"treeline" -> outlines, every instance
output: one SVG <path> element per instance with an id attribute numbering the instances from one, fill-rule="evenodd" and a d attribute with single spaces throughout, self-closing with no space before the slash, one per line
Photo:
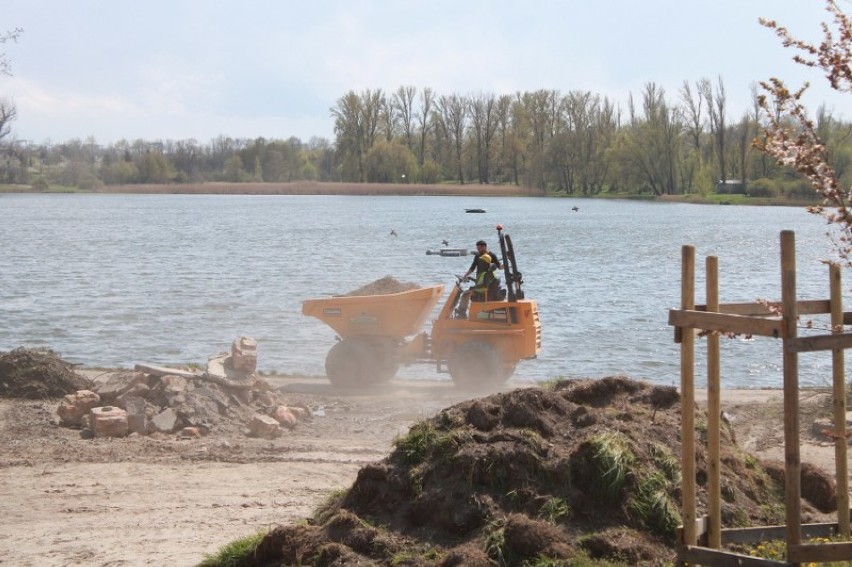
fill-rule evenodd
<path id="1" fill-rule="evenodd" d="M 203 145 L 194 139 L 171 141 L 121 141 L 101 148 L 94 139 L 70 141 L 53 145 L 14 145 L 11 149 L 14 159 L 6 159 L 6 168 L 0 160 L 0 174 L 6 183 L 31 184 L 44 187 L 53 185 L 72 186 L 88 189 L 96 189 L 105 185 L 191 183 L 202 183 L 207 181 L 248 182 L 285 182 L 301 180 L 333 180 L 335 152 L 328 140 L 315 138 L 306 144 L 294 136 L 286 140 L 240 139 L 221 136 Z"/>
<path id="2" fill-rule="evenodd" d="M 431 89 L 402 86 L 389 94 L 379 89 L 345 93 L 329 111 L 334 122 L 334 141 L 314 137 L 306 143 L 294 137 L 285 140 L 217 138 L 203 145 L 194 140 L 118 142 L 102 148 L 93 140 L 76 140 L 52 146 L 15 145 L 0 167 L 3 182 L 42 185 L 67 185 L 90 189 L 106 184 L 230 182 L 283 182 L 303 180 L 388 183 L 447 183 L 510 184 L 575 195 L 608 193 L 661 195 L 726 191 L 762 196 L 808 197 L 814 192 L 797 173 L 778 167 L 773 160 L 753 148 L 752 141 L 761 135 L 766 119 L 752 88 L 753 105 L 737 119 L 731 119 L 724 84 L 704 79 L 683 85 L 673 97 L 651 82 L 623 106 L 604 96 L 586 91 L 542 90 L 499 95 L 492 93 L 440 95 Z M 813 119 L 832 156 L 832 164 L 845 186 L 852 185 L 852 125 L 820 107 Z"/>

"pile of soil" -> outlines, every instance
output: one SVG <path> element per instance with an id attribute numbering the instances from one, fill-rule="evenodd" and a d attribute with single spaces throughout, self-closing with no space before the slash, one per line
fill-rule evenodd
<path id="1" fill-rule="evenodd" d="M 354 564 L 455 566 L 545 564 L 550 561 L 603 559 L 620 564 L 662 565 L 674 561 L 675 529 L 680 522 L 680 402 L 676 388 L 651 385 L 620 376 L 597 380 L 567 380 L 547 389 L 522 389 L 457 404 L 412 427 L 385 460 L 362 467 L 352 488 L 325 503 L 306 524 L 279 526 L 267 534 L 256 549 L 256 564 L 273 565 L 311 564 L 316 566 Z M 783 484 L 756 459 L 739 449 L 728 431 L 722 431 L 722 521 L 728 527 L 783 523 Z M 699 513 L 706 513 L 707 456 L 701 443 L 696 453 Z M 805 522 L 819 519 L 817 511 L 805 502 L 803 508 Z M 803 481 L 803 486 L 812 485 L 831 492 L 831 483 Z M 826 496 L 806 494 L 815 502 Z M 812 469 L 808 474 L 825 475 Z"/>
<path id="2" fill-rule="evenodd" d="M 70 364 L 60 358 L 56 353 L 49 349 L 29 349 L 21 347 L 0 355 L 0 397 L 14 398 L 41 399 L 60 397 L 78 390 L 89 389 L 92 385 L 89 380 L 75 372 Z"/>
<path id="3" fill-rule="evenodd" d="M 389 275 L 342 295 L 343 297 L 352 296 L 361 296 L 380 295 L 398 293 L 420 288 L 421 286 L 415 283 L 405 282 L 401 282 Z"/>

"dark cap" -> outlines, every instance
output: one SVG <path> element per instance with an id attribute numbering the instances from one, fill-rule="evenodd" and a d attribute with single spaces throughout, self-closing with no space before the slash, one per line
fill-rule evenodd
<path id="1" fill-rule="evenodd" d="M 484 240 L 480 240 L 476 242 L 476 246 L 487 246 L 487 244 Z"/>

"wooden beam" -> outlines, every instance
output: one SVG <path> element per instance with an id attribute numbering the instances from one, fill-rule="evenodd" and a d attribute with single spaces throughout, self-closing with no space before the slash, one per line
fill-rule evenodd
<path id="1" fill-rule="evenodd" d="M 836 488 L 838 512 L 839 534 L 847 540 L 850 535 L 849 492 L 846 429 L 846 410 L 845 357 L 844 350 L 836 349 L 832 351 L 833 403 L 834 425 L 836 432 L 835 447 Z M 836 264 L 830 264 L 829 271 L 832 333 L 839 336 L 843 333 L 842 281 L 840 266 Z"/>
<path id="2" fill-rule="evenodd" d="M 840 542 L 838 543 L 808 544 L 801 544 L 788 546 L 787 555 L 787 560 L 794 563 L 827 562 L 850 560 L 852 559 L 852 542 Z"/>
<path id="3" fill-rule="evenodd" d="M 684 309 L 678 310 L 671 309 L 669 313 L 669 325 L 686 328 L 695 328 L 722 332 L 754 335 L 778 338 L 782 336 L 783 325 L 782 320 L 775 318 L 771 319 L 759 317 L 719 313 L 704 312 Z"/>
<path id="4" fill-rule="evenodd" d="M 696 531 L 696 472 L 694 412 L 695 403 L 694 384 L 694 332 L 685 332 L 680 345 L 681 355 L 681 469 L 682 473 L 681 490 L 682 505 L 681 510 L 683 525 L 683 540 L 686 545 L 693 545 L 697 544 Z M 686 244 L 682 249 L 681 310 L 693 311 L 695 303 L 695 247 Z"/>
<path id="5" fill-rule="evenodd" d="M 755 302 L 736 302 L 734 303 L 723 303 L 719 304 L 719 312 L 724 313 L 751 316 L 776 316 L 778 313 L 769 308 L 766 304 Z M 826 314 L 831 312 L 830 304 L 830 300 L 802 300 L 797 302 L 797 307 L 800 315 L 819 314 Z M 695 311 L 708 311 L 707 306 L 703 304 L 699 304 L 695 306 Z M 843 314 L 852 321 L 852 312 Z"/>
<path id="6" fill-rule="evenodd" d="M 708 548 L 721 549 L 721 481 L 720 458 L 721 417 L 720 388 L 720 336 L 714 333 L 707 337 L 708 430 L 707 450 L 708 454 L 708 495 L 709 499 L 708 512 L 709 517 Z M 717 312 L 719 308 L 718 269 L 718 257 L 709 255 L 706 259 L 706 295 L 708 312 Z"/>
<path id="7" fill-rule="evenodd" d="M 694 546 L 687 546 L 684 548 L 680 548 L 677 553 L 679 564 L 700 565 L 711 565 L 715 567 L 768 567 L 787 566 L 786 562 L 754 557 L 736 553 L 716 550 Z"/>
<path id="8" fill-rule="evenodd" d="M 788 349 L 785 344 L 783 352 L 784 445 L 785 457 L 785 499 L 786 533 L 785 540 L 788 548 L 801 543 L 801 463 L 800 459 L 798 354 Z M 783 337 L 795 339 L 797 335 L 797 321 L 795 235 L 793 231 L 787 230 L 781 232 L 781 272 Z"/>
<path id="9" fill-rule="evenodd" d="M 841 350 L 852 348 L 852 332 L 845 334 L 823 335 L 793 338 L 789 338 L 785 340 L 785 348 L 791 352 L 810 352 L 830 350 Z"/>
<path id="10" fill-rule="evenodd" d="M 755 543 L 763 541 L 781 540 L 784 539 L 786 526 L 782 525 L 775 525 L 771 526 L 766 526 L 743 528 L 727 528 L 722 530 L 722 544 L 739 543 Z M 806 524 L 802 525 L 802 533 L 804 538 L 830 537 L 837 535 L 837 523 L 821 523 L 817 524 Z"/>

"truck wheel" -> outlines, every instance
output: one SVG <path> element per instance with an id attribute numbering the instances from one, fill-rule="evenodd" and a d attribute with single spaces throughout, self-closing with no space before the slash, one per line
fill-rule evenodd
<path id="1" fill-rule="evenodd" d="M 507 378 L 499 352 L 490 344 L 478 341 L 469 341 L 457 348 L 450 358 L 448 366 L 451 377 L 456 385 L 463 388 L 474 388 L 498 385 L 503 383 Z"/>
<path id="2" fill-rule="evenodd" d="M 372 367 L 371 369 L 372 377 L 369 381 L 371 383 L 383 383 L 392 379 L 396 374 L 399 368 L 399 364 L 395 359 L 394 355 L 395 351 L 395 346 L 389 343 L 373 344 L 372 347 L 371 361 Z"/>
<path id="3" fill-rule="evenodd" d="M 344 339 L 334 345 L 327 355 L 325 364 L 326 374 L 330 381 L 337 387 L 349 387 L 373 384 L 388 381 L 395 375 L 399 365 L 392 359 L 392 352 L 380 345 L 372 345 L 368 341 L 357 339 Z"/>

